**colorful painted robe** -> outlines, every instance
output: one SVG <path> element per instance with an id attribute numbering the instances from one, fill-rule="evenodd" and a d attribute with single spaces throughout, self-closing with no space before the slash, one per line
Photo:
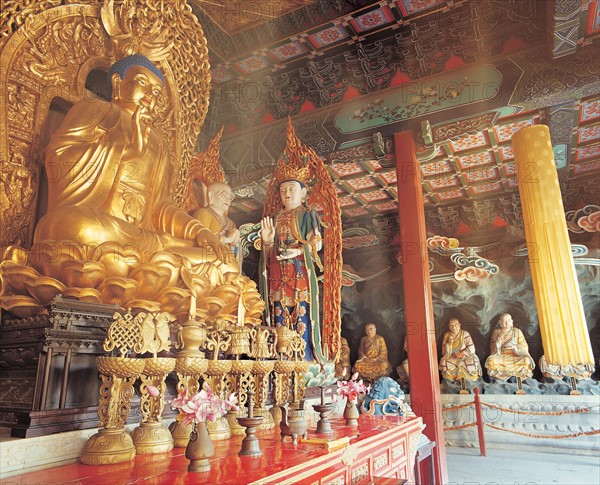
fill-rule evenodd
<path id="1" fill-rule="evenodd" d="M 324 362 L 324 358 L 321 347 L 319 304 L 319 294 L 315 264 L 321 266 L 318 254 L 315 232 L 322 233 L 322 224 L 316 211 L 301 206 L 291 211 L 280 210 L 275 220 L 275 240 L 271 251 L 261 251 L 260 272 L 260 292 L 267 305 L 266 312 L 267 321 L 276 326 L 285 325 L 300 332 L 306 342 L 305 360 Z M 301 255 L 291 259 L 277 260 L 276 255 L 287 249 L 301 249 Z"/>
<path id="2" fill-rule="evenodd" d="M 454 336 L 449 332 L 445 332 L 442 348 L 443 355 L 439 364 L 439 369 L 443 377 L 451 381 L 454 381 L 461 378 L 476 380 L 482 375 L 482 371 L 480 363 L 475 351 L 475 347 L 473 343 L 471 335 L 466 330 L 460 330 L 458 335 Z"/>

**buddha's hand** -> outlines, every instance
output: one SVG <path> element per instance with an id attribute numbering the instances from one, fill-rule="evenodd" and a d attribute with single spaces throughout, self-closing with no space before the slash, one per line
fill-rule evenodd
<path id="1" fill-rule="evenodd" d="M 272 217 L 264 217 L 261 222 L 261 235 L 262 243 L 263 247 L 272 245 L 274 243 L 275 233 L 275 225 Z"/>
<path id="2" fill-rule="evenodd" d="M 220 260 L 225 263 L 229 263 L 232 257 L 221 242 L 218 236 L 208 229 L 204 228 L 196 235 L 196 240 L 198 247 L 204 247 L 208 248 L 213 251 L 216 257 Z"/>
<path id="3" fill-rule="evenodd" d="M 137 159 L 145 152 L 150 133 L 150 126 L 147 125 L 143 128 L 141 120 L 145 107 L 139 104 L 132 115 L 132 137 L 130 146 L 126 148 L 122 159 L 125 161 L 129 161 Z"/>

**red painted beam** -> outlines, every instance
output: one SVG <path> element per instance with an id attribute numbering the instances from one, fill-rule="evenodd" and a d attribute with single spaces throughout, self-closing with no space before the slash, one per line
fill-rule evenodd
<path id="1" fill-rule="evenodd" d="M 448 480 L 439 378 L 428 256 L 426 241 L 425 216 L 420 167 L 416 155 L 416 145 L 411 131 L 396 133 L 394 137 L 399 205 L 401 251 L 399 261 L 402 265 L 407 336 L 407 347 L 409 364 L 411 407 L 416 414 L 422 417 L 426 427 L 424 432 L 429 439 L 436 442 L 436 446 L 433 450 L 435 484 L 446 484 Z"/>

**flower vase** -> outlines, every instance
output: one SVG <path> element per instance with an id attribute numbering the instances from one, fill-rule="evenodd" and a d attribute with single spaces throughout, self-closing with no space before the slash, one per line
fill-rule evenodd
<path id="1" fill-rule="evenodd" d="M 188 468 L 188 472 L 208 472 L 210 469 L 210 463 L 208 459 L 214 455 L 214 450 L 213 443 L 211 439 L 205 422 L 202 421 L 194 424 L 186 450 L 185 455 L 190 461 Z"/>
<path id="2" fill-rule="evenodd" d="M 343 414 L 346 421 L 346 425 L 355 427 L 358 426 L 359 411 L 356 404 L 356 400 L 347 400 Z"/>

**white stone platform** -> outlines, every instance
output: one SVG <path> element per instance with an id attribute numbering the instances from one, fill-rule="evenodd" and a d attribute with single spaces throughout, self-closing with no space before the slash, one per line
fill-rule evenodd
<path id="1" fill-rule="evenodd" d="M 518 410 L 526 414 L 518 414 L 482 406 L 482 414 L 484 422 L 511 431 L 500 431 L 486 426 L 484 431 L 486 448 L 552 453 L 572 454 L 598 456 L 600 449 L 600 434 L 558 439 L 553 437 L 592 431 L 600 429 L 600 396 L 540 395 L 489 395 L 483 394 L 481 398 L 482 403 L 488 403 L 508 409 Z M 444 427 L 460 426 L 476 421 L 475 407 L 471 406 L 453 411 L 447 409 L 464 403 L 473 402 L 474 395 L 457 395 L 443 394 L 442 400 Z M 447 431 L 445 437 L 447 446 L 479 448 L 477 428 L 472 427 L 461 430 Z M 588 412 L 570 413 L 559 415 L 540 415 L 539 412 L 556 412 L 581 410 L 587 408 Z M 548 435 L 548 438 L 525 436 L 517 433 Z"/>

